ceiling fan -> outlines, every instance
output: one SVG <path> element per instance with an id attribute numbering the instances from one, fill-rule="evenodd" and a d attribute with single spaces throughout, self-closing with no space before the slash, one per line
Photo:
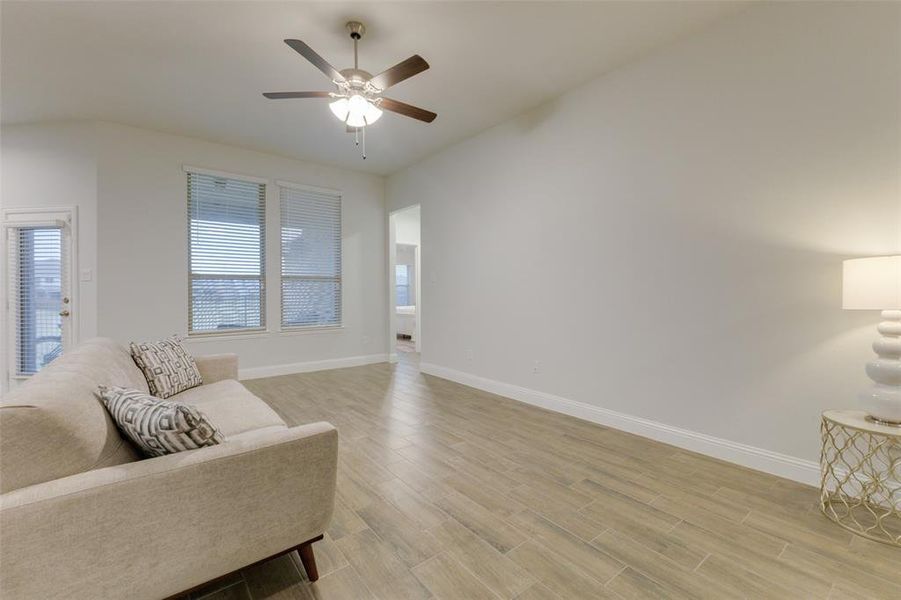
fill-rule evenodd
<path id="1" fill-rule="evenodd" d="M 307 92 L 267 92 L 262 95 L 270 99 L 319 98 L 333 99 L 329 106 L 333 114 L 346 125 L 347 131 L 357 134 L 357 144 L 361 131 L 365 145 L 365 127 L 376 122 L 386 110 L 429 123 L 437 117 L 436 113 L 382 96 L 385 90 L 429 68 L 428 64 L 420 55 L 415 55 L 374 76 L 358 67 L 358 43 L 366 32 L 363 23 L 352 21 L 345 24 L 354 45 L 354 67 L 338 71 L 305 43 L 296 39 L 285 39 L 285 43 L 309 61 L 327 76 L 338 89 L 334 92 L 317 91 Z M 366 159 L 364 146 L 363 158 Z"/>

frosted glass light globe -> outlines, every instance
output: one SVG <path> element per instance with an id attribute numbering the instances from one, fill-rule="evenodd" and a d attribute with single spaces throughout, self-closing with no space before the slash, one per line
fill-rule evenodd
<path id="1" fill-rule="evenodd" d="M 354 94 L 348 99 L 348 107 L 351 116 L 363 116 L 369 103 L 362 95 Z"/>
<path id="2" fill-rule="evenodd" d="M 364 115 L 366 122 L 370 125 L 377 121 L 381 116 L 383 111 L 378 108 L 370 102 L 367 102 L 368 106 Z"/>
<path id="3" fill-rule="evenodd" d="M 349 101 L 345 98 L 342 98 L 330 103 L 329 107 L 336 117 L 343 122 L 347 120 L 349 111 Z"/>

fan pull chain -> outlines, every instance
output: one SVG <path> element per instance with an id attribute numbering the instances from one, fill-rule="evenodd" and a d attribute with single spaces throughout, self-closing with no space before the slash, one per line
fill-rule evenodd
<path id="1" fill-rule="evenodd" d="M 360 129 L 362 129 L 362 159 L 365 160 L 366 158 L 366 132 L 365 134 L 366 128 L 364 127 Z"/>

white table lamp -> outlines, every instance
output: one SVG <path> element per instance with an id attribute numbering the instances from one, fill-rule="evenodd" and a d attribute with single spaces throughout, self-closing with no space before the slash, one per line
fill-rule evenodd
<path id="1" fill-rule="evenodd" d="M 863 407 L 873 419 L 879 422 L 901 426 L 901 255 L 846 260 L 843 264 L 843 309 L 881 310 L 882 321 L 877 328 L 882 337 L 874 341 L 873 348 L 879 358 L 868 363 L 866 369 L 868 376 L 874 381 L 874 385 L 860 396 Z"/>

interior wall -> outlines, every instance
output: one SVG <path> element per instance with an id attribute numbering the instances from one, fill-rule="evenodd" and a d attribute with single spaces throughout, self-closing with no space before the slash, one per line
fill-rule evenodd
<path id="1" fill-rule="evenodd" d="M 99 334 L 125 342 L 186 333 L 188 317 L 186 165 L 341 190 L 343 226 L 343 328 L 279 334 L 278 191 L 274 184 L 267 191 L 267 333 L 191 338 L 186 343 L 195 354 L 238 352 L 242 370 L 320 361 L 375 360 L 387 355 L 387 291 L 384 178 L 198 140 L 109 123 L 82 122 L 2 127 L 2 206 L 79 206 L 79 269 L 93 269 L 92 282 L 80 282 L 80 327 L 82 340 Z"/>
<path id="2" fill-rule="evenodd" d="M 0 132 L 0 208 L 76 208 L 78 226 L 75 232 L 80 270 L 89 272 L 90 277 L 82 281 L 79 273 L 71 274 L 73 287 L 78 293 L 78 306 L 73 315 L 78 322 L 78 329 L 82 338 L 95 336 L 97 332 L 97 280 L 95 271 L 97 258 L 97 170 L 93 128 L 90 123 L 48 123 L 36 125 L 4 126 Z M 4 370 L 8 364 L 7 318 L 0 320 L 0 365 Z M 4 302 L 8 297 L 8 283 L 6 248 L 4 244 L 0 264 L 0 277 Z M 0 377 L 3 382 L 0 387 L 6 384 L 6 377 Z"/>
<path id="3" fill-rule="evenodd" d="M 194 353 L 238 352 L 242 368 L 248 368 L 383 355 L 386 344 L 386 280 L 384 180 L 378 176 L 348 171 L 209 142 L 102 122 L 98 127 L 99 269 L 102 275 L 99 298 L 99 333 L 124 341 L 135 339 L 152 339 L 175 332 L 186 333 L 188 324 L 186 176 L 184 164 L 227 172 L 340 190 L 342 194 L 342 264 L 343 328 L 279 333 L 279 264 L 278 258 L 279 202 L 277 186 L 267 187 L 267 333 L 231 337 L 217 336 L 189 339 L 188 344 Z"/>
<path id="4" fill-rule="evenodd" d="M 430 247 L 422 260 L 422 298 L 425 305 L 423 363 L 485 382 L 498 382 L 742 444 L 811 461 L 819 456 L 818 420 L 822 409 L 856 406 L 856 393 L 868 384 L 862 367 L 870 357 L 878 313 L 841 311 L 841 262 L 844 258 L 901 252 L 899 225 L 901 145 L 901 5 L 894 3 L 764 3 L 450 148 L 388 178 L 389 210 L 422 203 L 422 235 Z"/>

